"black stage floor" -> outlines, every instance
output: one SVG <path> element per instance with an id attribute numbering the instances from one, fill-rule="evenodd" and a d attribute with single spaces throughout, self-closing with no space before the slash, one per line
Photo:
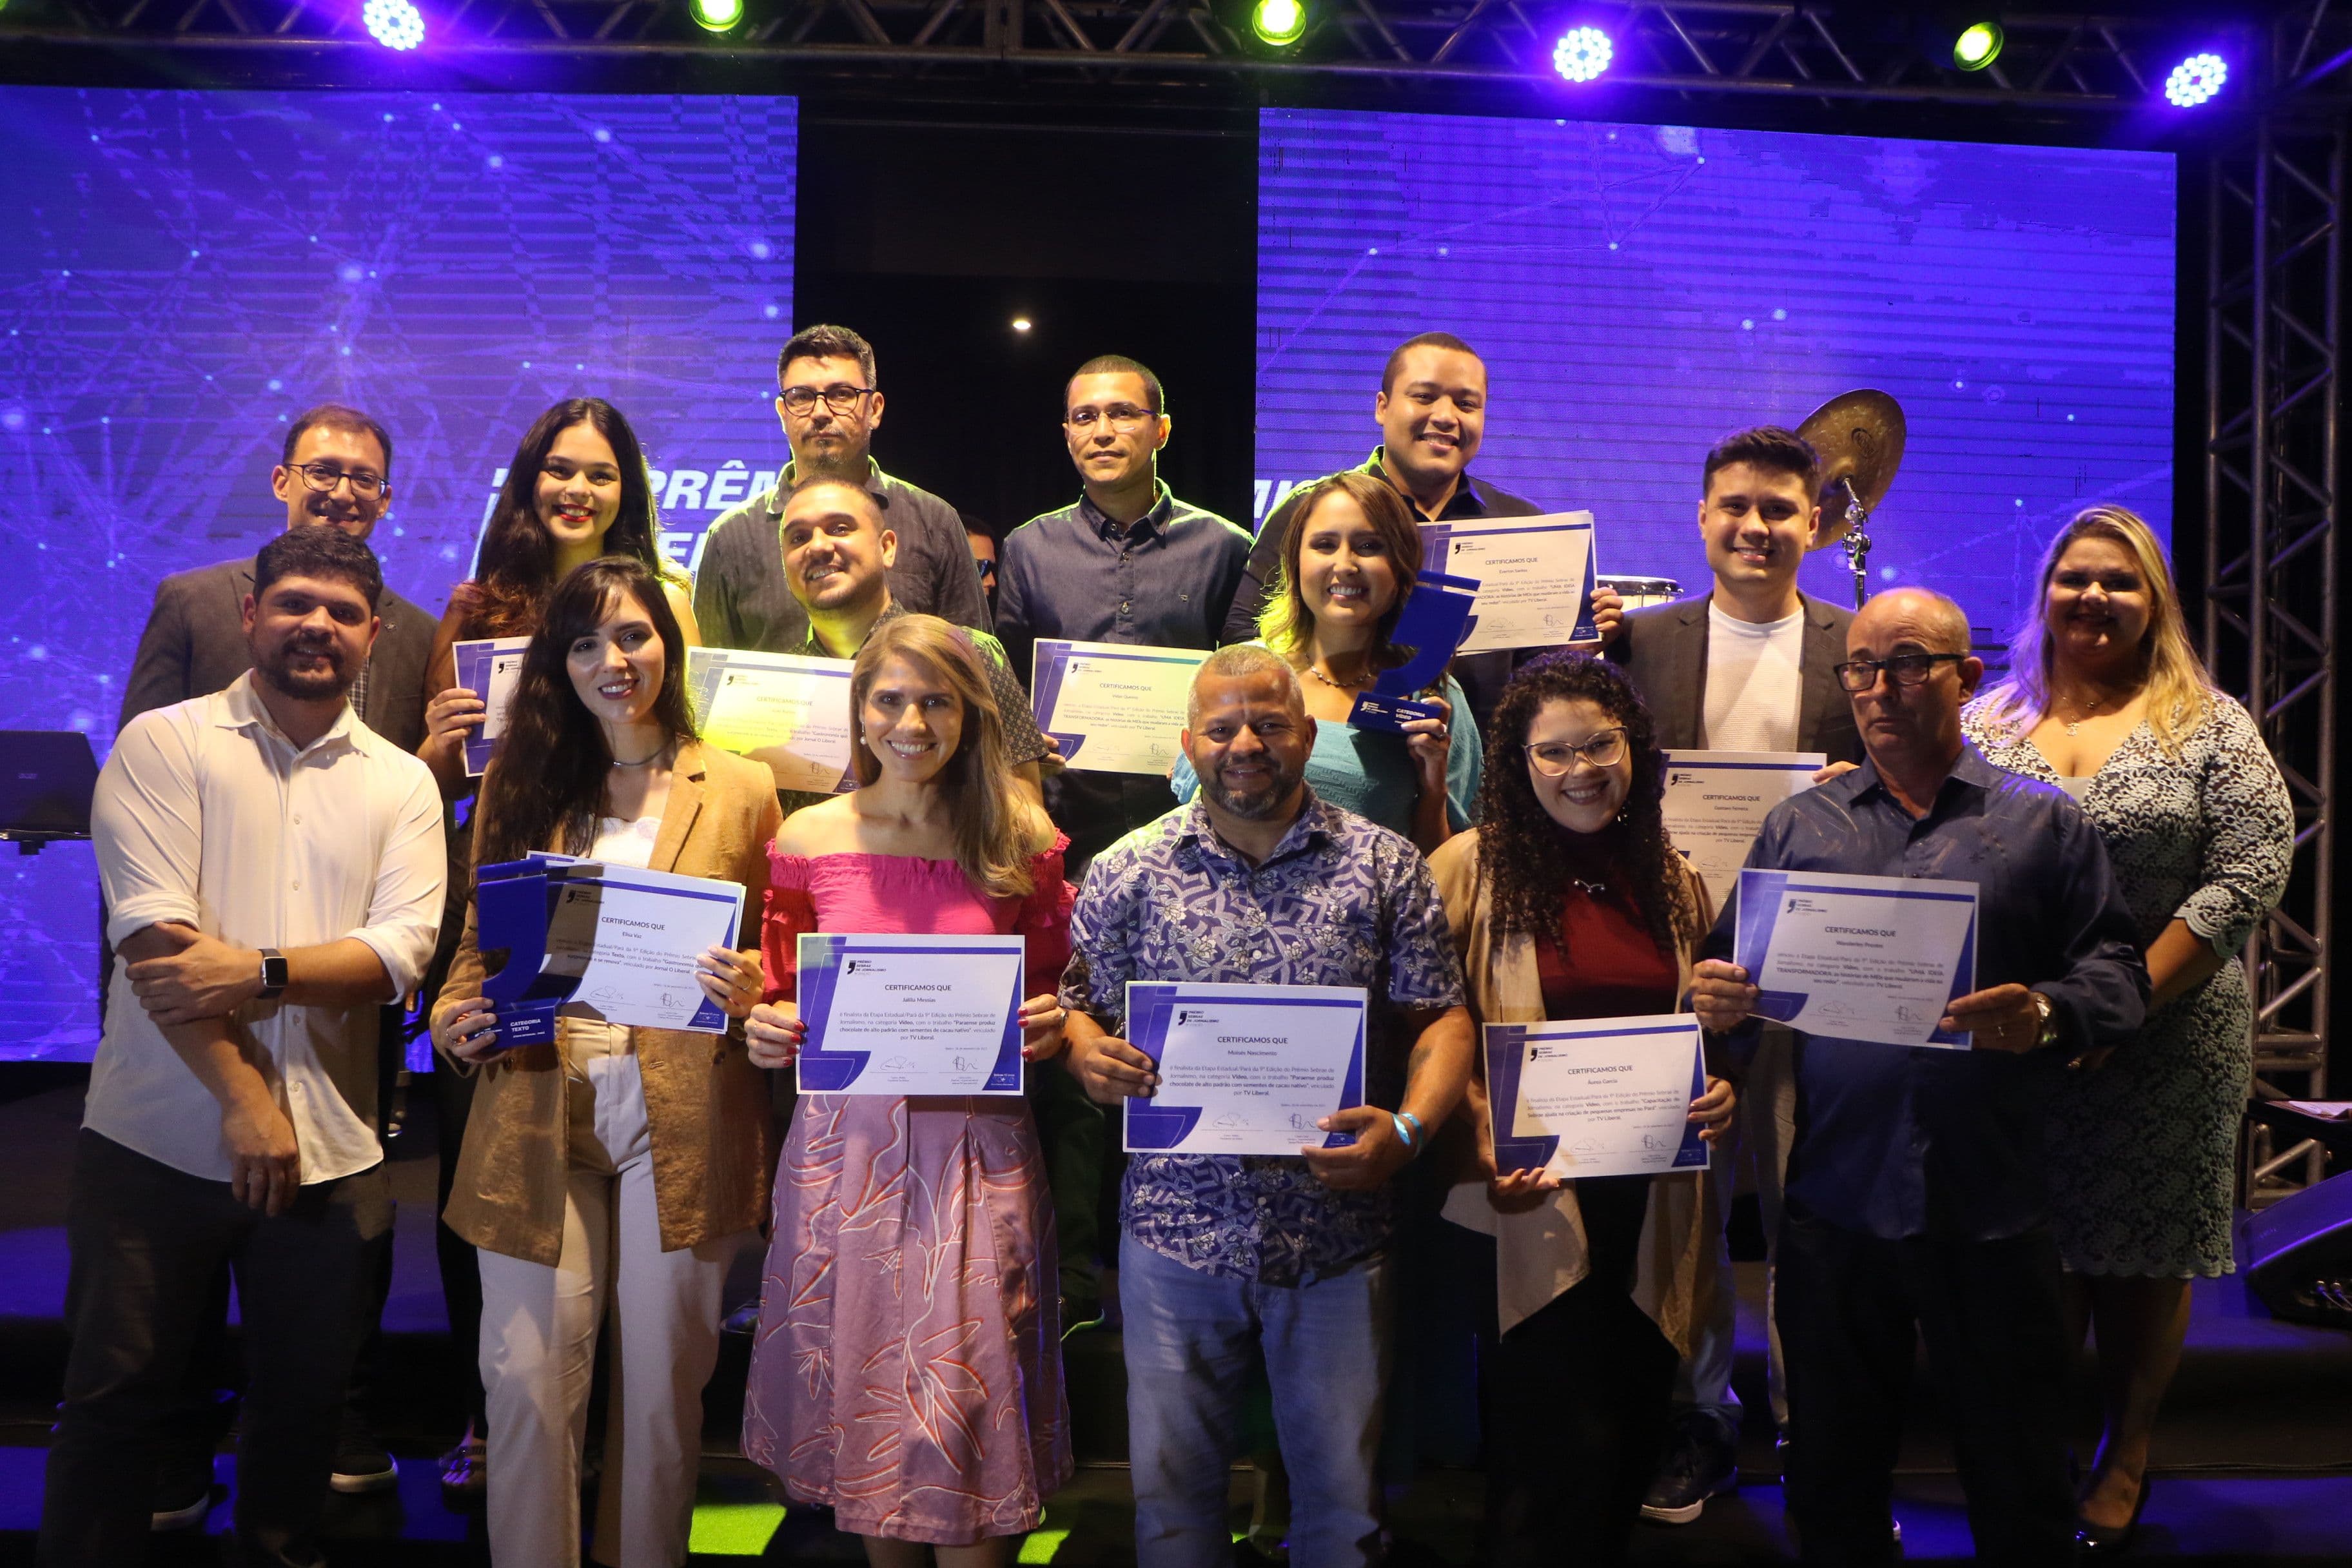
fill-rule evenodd
<path id="1" fill-rule="evenodd" d="M 2137 1554 L 2179 1562 L 2352 1564 L 2352 1337 L 2270 1321 L 2232 1279 L 2200 1283 L 2188 1353 L 2157 1442 L 2154 1489 Z M 63 1220 L 67 1165 L 81 1091 L 70 1079 L 8 1099 L 33 1082 L 0 1071 L 0 1568 L 30 1563 L 47 1430 L 66 1343 L 58 1314 L 66 1268 Z M 331 1559 L 339 1568 L 487 1563 L 478 1518 L 443 1506 L 430 1458 L 455 1430 L 452 1367 L 431 1247 L 432 1127 L 420 1119 L 394 1144 L 394 1177 L 400 1207 L 380 1429 L 404 1466 L 397 1492 L 336 1500 Z M 1131 1510 L 1120 1426 L 1123 1378 L 1116 1327 L 1075 1338 L 1066 1348 L 1080 1472 L 1019 1552 L 1019 1561 L 1088 1567 L 1130 1561 Z M 855 1542 L 834 1534 L 824 1515 L 778 1508 L 759 1475 L 732 1448 L 742 1349 L 734 1343 L 712 1384 L 695 1541 L 695 1563 L 862 1562 Z M 1712 1503 L 1695 1525 L 1640 1531 L 1636 1556 L 1643 1563 L 1706 1564 L 1790 1561 L 1767 1420 L 1751 1419 L 1744 1443 L 1742 1491 Z M 1931 1383 L 1922 1375 L 1897 1480 L 1897 1508 L 1909 1562 L 1965 1561 L 1969 1542 Z M 1474 1470 L 1431 1469 L 1391 1499 L 1400 1563 L 1472 1563 L 1482 1480 Z M 1737 1384 L 1752 1413 L 1762 1410 L 1760 1268 L 1741 1264 L 1742 1322 Z M 202 1533 L 158 1539 L 148 1561 L 158 1565 L 212 1563 L 228 1515 L 224 1502 Z M 1247 1526 L 1253 1479 L 1236 1472 L 1235 1531 Z M 224 1489 L 234 1484 L 232 1459 L 216 1461 Z"/>

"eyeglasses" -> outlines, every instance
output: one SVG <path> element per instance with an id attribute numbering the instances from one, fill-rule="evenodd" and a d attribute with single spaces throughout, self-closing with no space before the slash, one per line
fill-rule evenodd
<path id="1" fill-rule="evenodd" d="M 341 484 L 348 481 L 356 499 L 379 498 L 388 490 L 388 479 L 366 470 L 344 470 L 332 464 L 320 462 L 291 467 L 310 489 L 321 493 L 331 493 Z"/>
<path id="2" fill-rule="evenodd" d="M 1613 766 L 1623 757 L 1626 748 L 1626 732 L 1622 727 L 1600 731 L 1582 743 L 1551 742 L 1528 745 L 1523 748 L 1535 770 L 1545 777 L 1558 778 L 1568 775 L 1579 756 L 1596 770 Z"/>
<path id="3" fill-rule="evenodd" d="M 1962 653 L 1901 653 L 1882 660 L 1864 659 L 1841 663 L 1832 667 L 1843 689 L 1849 693 L 1863 693 L 1874 688 L 1883 669 L 1895 685 L 1916 687 L 1926 684 L 1936 664 L 1945 661 L 1960 661 L 1971 656 Z"/>
<path id="4" fill-rule="evenodd" d="M 858 412 L 864 399 L 873 394 L 874 389 L 838 384 L 819 390 L 804 386 L 787 387 L 781 394 L 781 401 L 790 414 L 804 417 L 813 413 L 821 398 L 829 411 L 837 416 L 847 416 Z"/>
<path id="5" fill-rule="evenodd" d="M 1098 421 L 1106 421 L 1114 432 L 1121 434 L 1132 433 L 1157 416 L 1148 410 L 1127 405 L 1118 405 L 1099 411 L 1092 407 L 1081 407 L 1069 411 L 1065 423 L 1072 428 L 1083 432 L 1092 430 Z"/>

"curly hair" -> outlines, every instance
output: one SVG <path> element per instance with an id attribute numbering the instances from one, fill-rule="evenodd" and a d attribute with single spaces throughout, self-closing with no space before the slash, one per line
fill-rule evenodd
<path id="1" fill-rule="evenodd" d="M 1618 818 L 1605 837 L 1609 854 L 1628 875 L 1633 899 L 1662 952 L 1698 935 L 1699 910 L 1688 889 L 1684 862 L 1665 834 L 1662 808 L 1665 768 L 1651 716 L 1627 676 L 1616 666 L 1589 653 L 1563 651 L 1534 661 L 1520 670 L 1504 689 L 1489 729 L 1481 792 L 1477 854 L 1496 931 L 1534 935 L 1558 931 L 1561 897 L 1575 867 L 1568 837 L 1536 796 L 1523 749 L 1534 721 L 1548 702 L 1590 700 L 1624 729 L 1632 763 L 1632 782 Z"/>

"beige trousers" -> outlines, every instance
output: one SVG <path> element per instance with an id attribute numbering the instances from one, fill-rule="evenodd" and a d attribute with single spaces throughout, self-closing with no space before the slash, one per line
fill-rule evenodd
<path id="1" fill-rule="evenodd" d="M 700 1445 L 702 1390 L 716 1363 L 727 1268 L 751 1231 L 671 1253 L 662 1251 L 642 1082 L 626 1029 L 564 1022 L 572 1152 L 561 1255 L 553 1268 L 481 1250 L 483 1303 L 480 1373 L 488 1394 L 488 1532 L 494 1568 L 576 1568 L 581 1562 L 580 1469 L 599 1332 L 611 1303 L 611 1385 L 593 1560 L 614 1568 L 679 1568 L 686 1561 Z"/>

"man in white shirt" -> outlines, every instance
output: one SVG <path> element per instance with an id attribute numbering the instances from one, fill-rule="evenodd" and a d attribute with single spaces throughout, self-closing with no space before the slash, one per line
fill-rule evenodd
<path id="1" fill-rule="evenodd" d="M 315 1542 L 360 1316 L 367 1246 L 390 1225 L 391 1205 L 374 1127 L 378 1007 L 412 988 L 434 949 L 446 873 L 439 795 L 425 766 L 359 721 L 348 697 L 377 634 L 381 571 L 368 546 L 337 529 L 299 529 L 265 544 L 241 615 L 253 668 L 224 690 L 140 714 L 120 734 L 93 797 L 93 843 L 119 955 L 77 1149 L 68 1215 L 70 1361 L 48 1461 L 38 1560 L 52 1568 L 114 1568 L 145 1554 L 158 1419 L 173 1405 L 210 1279 L 225 1260 L 235 1269 L 249 1367 L 238 1459 L 236 1536 L 245 1562 L 288 1568 L 321 1562 Z"/>
<path id="2" fill-rule="evenodd" d="M 1863 752 L 1850 705 L 1832 671 L 1843 658 L 1852 613 L 1799 592 L 1795 578 L 1819 529 L 1819 461 L 1811 446 L 1787 428 L 1760 426 L 1725 437 L 1706 455 L 1697 521 L 1712 578 L 1708 594 L 1630 613 L 1606 651 L 1626 669 L 1654 716 L 1659 745 L 1670 751 L 1821 752 L 1832 764 L 1859 763 Z M 1654 1521 L 1680 1524 L 1698 1519 L 1707 1498 L 1736 1488 L 1739 1404 L 1730 1388 L 1736 1305 L 1727 1269 L 1716 1306 L 1677 1381 L 1677 1431 L 1643 1512 Z M 1794 1121 L 1785 1035 L 1774 1028 L 1761 1039 L 1743 1089 L 1737 1148 L 1719 1151 L 1712 1169 L 1721 1208 L 1727 1211 L 1738 1161 L 1752 1152 L 1766 1236 L 1777 1233 L 1781 1180 Z M 1782 1405 L 1776 1345 L 1770 1359 L 1775 1415 Z M 1719 904 L 1730 889 L 1708 889 Z"/>

